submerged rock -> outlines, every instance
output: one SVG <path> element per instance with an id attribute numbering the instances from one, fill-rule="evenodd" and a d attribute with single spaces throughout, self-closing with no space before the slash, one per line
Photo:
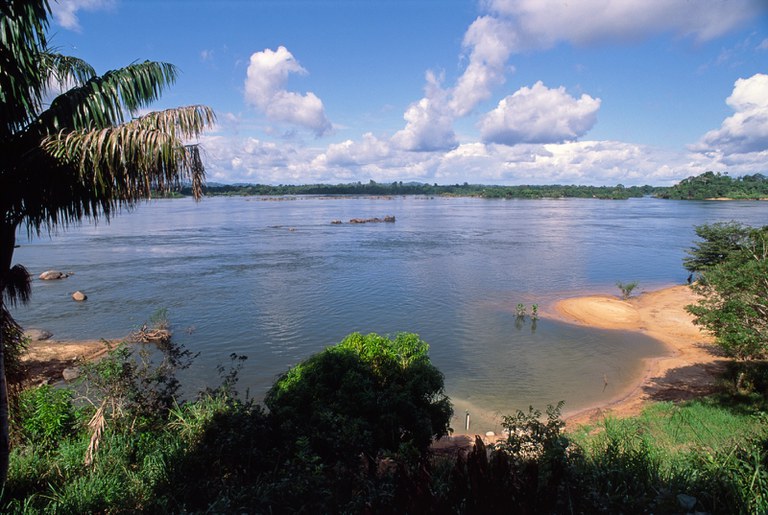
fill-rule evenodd
<path id="1" fill-rule="evenodd" d="M 40 274 L 39 279 L 42 280 L 56 280 L 63 279 L 69 277 L 69 274 L 60 271 L 54 270 L 49 270 Z"/>
<path id="2" fill-rule="evenodd" d="M 49 339 L 54 335 L 50 331 L 39 329 L 29 329 L 24 332 L 24 337 L 29 339 L 31 341 L 44 341 Z"/>

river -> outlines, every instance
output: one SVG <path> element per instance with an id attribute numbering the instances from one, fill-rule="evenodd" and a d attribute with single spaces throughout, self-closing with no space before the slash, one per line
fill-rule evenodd
<path id="1" fill-rule="evenodd" d="M 116 216 L 110 223 L 86 224 L 37 238 L 20 235 L 14 261 L 26 265 L 34 276 L 50 268 L 74 274 L 63 281 L 34 281 L 32 303 L 12 311 L 22 326 L 48 329 L 60 340 L 123 337 L 163 308 L 168 310 L 176 341 L 201 354 L 182 378 L 191 391 L 217 382 L 216 365 L 227 365 L 232 352 L 248 356 L 239 385 L 259 399 L 281 371 L 353 332 L 416 332 L 430 345 L 430 357 L 446 376 L 446 388 L 456 407 L 455 428 L 460 429 L 466 409 L 479 415 L 484 425 L 497 430 L 500 415 L 565 399 L 567 412 L 609 400 L 641 375 L 641 359 L 665 352 L 658 342 L 638 334 L 587 329 L 547 319 L 519 321 L 515 313 L 517 304 L 546 306 L 558 298 L 587 293 L 619 293 L 615 282 L 639 281 L 640 292 L 686 281 L 682 260 L 695 238 L 694 225 L 734 219 L 752 225 L 768 224 L 768 202 L 675 201 L 646 198 L 613 201 L 592 199 L 516 200 L 422 197 L 350 198 L 301 196 L 282 199 L 251 197 L 157 200 Z M 349 218 L 381 218 L 395 215 L 396 223 L 348 224 Z M 89 300 L 78 304 L 69 297 L 74 290 L 86 291 Z"/>

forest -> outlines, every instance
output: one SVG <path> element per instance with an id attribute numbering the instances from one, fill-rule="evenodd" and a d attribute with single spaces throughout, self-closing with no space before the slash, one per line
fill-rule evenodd
<path id="1" fill-rule="evenodd" d="M 372 179 L 367 183 L 286 185 L 240 184 L 227 185 L 210 183 L 202 188 L 206 196 L 250 196 L 254 195 L 273 196 L 312 195 L 361 195 L 382 196 L 405 195 L 449 196 L 520 199 L 571 198 L 624 199 L 651 196 L 658 198 L 682 200 L 735 199 L 768 199 L 768 178 L 760 173 L 738 177 L 709 171 L 697 176 L 689 177 L 670 187 L 652 186 L 625 186 L 621 184 L 613 186 L 561 185 L 519 185 L 515 186 L 464 184 L 445 185 L 408 182 L 378 183 Z M 183 197 L 193 194 L 190 186 L 184 186 L 178 191 Z"/>

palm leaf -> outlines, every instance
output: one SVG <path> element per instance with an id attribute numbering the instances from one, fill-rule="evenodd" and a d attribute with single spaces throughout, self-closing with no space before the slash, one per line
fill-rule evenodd
<path id="1" fill-rule="evenodd" d="M 92 77 L 83 84 L 73 88 L 55 98 L 48 109 L 41 113 L 38 118 L 30 127 L 30 131 L 43 137 L 54 132 L 67 129 L 86 130 L 105 128 L 123 123 L 130 113 L 146 107 L 159 98 L 165 88 L 174 82 L 177 74 L 177 68 L 171 64 L 146 61 L 108 72 L 101 76 Z"/>
<path id="2" fill-rule="evenodd" d="M 41 77 L 39 73 L 39 49 L 46 46 L 45 30 L 48 26 L 47 16 L 50 11 L 47 0 L 0 0 L 0 139 L 6 139 L 27 125 L 31 117 L 38 113 L 47 78 Z"/>
<path id="3" fill-rule="evenodd" d="M 23 265 L 17 264 L 10 269 L 5 279 L 4 289 L 0 294 L 5 295 L 5 302 L 9 305 L 14 306 L 20 302 L 25 304 L 29 301 L 31 294 L 31 278 L 27 269 Z"/>

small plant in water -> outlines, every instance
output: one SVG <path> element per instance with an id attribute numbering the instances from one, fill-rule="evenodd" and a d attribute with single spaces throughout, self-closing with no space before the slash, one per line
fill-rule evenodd
<path id="1" fill-rule="evenodd" d="M 516 315 L 519 317 L 525 317 L 527 314 L 527 310 L 524 304 L 520 303 L 518 303 L 516 309 Z"/>
<path id="2" fill-rule="evenodd" d="M 531 317 L 534 321 L 538 319 L 538 305 L 536 304 L 532 304 L 531 309 Z"/>
<path id="3" fill-rule="evenodd" d="M 615 284 L 620 290 L 622 294 L 622 298 L 625 300 L 629 299 L 632 293 L 637 287 L 639 283 L 637 281 L 633 281 L 628 283 L 624 283 L 619 281 Z"/>

